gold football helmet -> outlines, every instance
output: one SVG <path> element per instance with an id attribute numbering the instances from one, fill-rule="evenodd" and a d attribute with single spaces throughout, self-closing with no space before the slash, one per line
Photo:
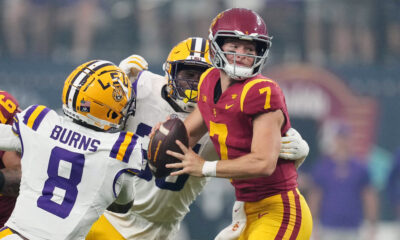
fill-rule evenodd
<path id="1" fill-rule="evenodd" d="M 168 83 L 167 87 L 168 91 L 168 96 L 185 112 L 189 112 L 193 111 L 196 104 L 197 94 L 197 87 L 201 74 L 212 65 L 209 59 L 209 44 L 207 40 L 199 37 L 191 37 L 177 44 L 171 51 L 163 67 L 168 79 Z"/>
<path id="2" fill-rule="evenodd" d="M 131 87 L 131 83 L 128 77 L 121 69 L 111 62 L 102 60 L 93 60 L 79 66 L 69 75 L 64 84 L 62 98 L 63 106 L 63 110 L 66 115 L 71 118 L 105 131 L 113 131 L 122 129 L 128 116 L 134 114 L 135 108 L 135 98 Z"/>

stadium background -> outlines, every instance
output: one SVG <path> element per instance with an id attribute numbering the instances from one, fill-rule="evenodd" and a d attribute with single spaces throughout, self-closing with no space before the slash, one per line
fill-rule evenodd
<path id="1" fill-rule="evenodd" d="M 359 110 L 357 106 L 345 106 L 347 102 L 342 95 L 343 91 L 357 99 L 367 99 L 371 106 L 367 114 L 360 117 L 370 123 L 364 131 L 368 132 L 359 150 L 360 154 L 364 154 L 373 173 L 374 182 L 380 194 L 381 206 L 380 218 L 381 224 L 379 239 L 389 239 L 400 233 L 395 232 L 399 224 L 395 220 L 394 211 L 387 198 L 387 174 L 391 167 L 393 154 L 400 145 L 400 106 L 400 2 L 396 0 L 338 0 L 334 1 L 312 0 L 248 0 L 244 1 L 220 0 L 129 0 L 0 0 L 0 89 L 6 90 L 16 96 L 23 108 L 33 104 L 43 104 L 55 109 L 61 108 L 60 94 L 65 78 L 76 65 L 91 59 L 108 59 L 118 64 L 120 60 L 134 53 L 142 55 L 149 61 L 149 70 L 163 75 L 162 66 L 170 49 L 178 42 L 190 36 L 208 37 L 209 23 L 218 12 L 231 7 L 247 7 L 257 11 L 266 21 L 269 32 L 274 38 L 271 51 L 264 72 L 268 77 L 271 73 L 282 86 L 286 94 L 293 127 L 298 129 L 309 143 L 311 150 L 309 158 L 302 168 L 302 176 L 306 176 L 320 152 L 320 147 L 317 134 L 322 122 L 344 108 L 351 112 Z M 234 197 L 228 181 L 214 179 L 191 207 L 191 211 L 184 220 L 179 239 L 211 239 L 217 231 L 230 222 L 231 208 Z M 296 103 L 296 99 L 312 77 L 317 90 L 328 99 L 342 101 L 342 106 L 329 106 L 338 109 L 331 114 L 315 117 L 315 111 L 305 109 L 312 104 L 303 93 L 302 106 Z M 293 90 L 293 81 L 296 77 L 300 86 Z M 329 82 L 334 87 L 320 87 Z M 300 69 L 295 77 L 290 74 Z"/>

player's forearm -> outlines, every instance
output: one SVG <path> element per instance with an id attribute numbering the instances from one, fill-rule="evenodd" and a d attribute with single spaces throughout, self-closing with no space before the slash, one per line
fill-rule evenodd
<path id="1" fill-rule="evenodd" d="M 3 187 L 0 189 L 0 193 L 5 196 L 18 196 L 21 177 L 21 170 L 17 168 L 15 169 L 9 169 L 5 168 L 0 170 L 2 175 L 3 175 L 4 179 Z"/>
<path id="2" fill-rule="evenodd" d="M 275 170 L 278 157 L 274 158 L 272 155 L 268 157 L 261 157 L 257 154 L 251 153 L 238 158 L 234 159 L 220 161 L 217 163 L 217 167 L 216 176 L 223 178 L 243 178 L 266 177 L 272 175 Z"/>

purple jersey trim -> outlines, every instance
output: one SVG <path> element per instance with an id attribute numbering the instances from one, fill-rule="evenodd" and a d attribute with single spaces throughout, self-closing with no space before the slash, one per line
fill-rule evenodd
<path id="1" fill-rule="evenodd" d="M 32 126 L 32 128 L 35 132 L 37 130 L 40 124 L 44 118 L 50 110 L 50 109 L 45 107 L 34 120 L 34 122 Z M 33 105 L 27 110 L 23 118 L 23 122 L 26 126 L 27 125 L 30 118 L 32 114 L 39 106 L 40 105 Z"/>
<path id="2" fill-rule="evenodd" d="M 12 131 L 16 134 L 17 134 L 21 144 L 21 158 L 24 154 L 24 146 L 23 141 L 21 135 L 19 123 L 20 121 L 18 116 L 17 114 L 14 118 L 14 119 L 12 127 Z"/>
<path id="3" fill-rule="evenodd" d="M 118 172 L 115 177 L 113 183 L 113 192 L 116 199 L 119 196 L 116 193 L 116 188 L 115 190 L 116 183 L 118 179 L 123 173 L 127 173 L 132 175 L 136 175 L 140 173 L 140 170 L 135 169 L 131 168 L 126 168 L 128 169 L 123 169 Z"/>
<path id="4" fill-rule="evenodd" d="M 135 93 L 136 96 L 137 94 L 137 87 L 138 81 L 143 71 L 140 71 L 135 81 L 133 82 L 132 87 Z"/>
<path id="5" fill-rule="evenodd" d="M 126 132 L 120 132 L 120 134 L 110 153 L 110 157 L 112 158 L 116 158 L 119 151 L 119 149 L 125 138 Z"/>
<path id="6" fill-rule="evenodd" d="M 129 159 L 133 150 L 135 145 L 136 145 L 137 139 L 138 137 L 135 135 L 133 135 L 131 141 L 128 146 L 123 158 L 123 162 L 128 163 L 129 161 Z"/>
<path id="7" fill-rule="evenodd" d="M 39 105 L 34 105 L 30 107 L 26 112 L 23 118 L 23 123 L 26 125 L 27 124 L 30 117 L 34 111 L 38 106 Z"/>
<path id="8" fill-rule="evenodd" d="M 36 119 L 35 120 L 32 128 L 35 132 L 37 130 L 40 124 L 44 118 L 50 110 L 49 108 L 44 108 L 40 113 Z"/>

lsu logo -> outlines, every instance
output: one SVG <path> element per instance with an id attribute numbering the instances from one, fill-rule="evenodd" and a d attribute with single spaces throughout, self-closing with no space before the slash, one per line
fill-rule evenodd
<path id="1" fill-rule="evenodd" d="M 119 102 L 123 99 L 124 93 L 124 92 L 121 86 L 117 85 L 117 87 L 116 85 L 112 93 L 112 95 L 113 99 L 117 102 Z"/>

